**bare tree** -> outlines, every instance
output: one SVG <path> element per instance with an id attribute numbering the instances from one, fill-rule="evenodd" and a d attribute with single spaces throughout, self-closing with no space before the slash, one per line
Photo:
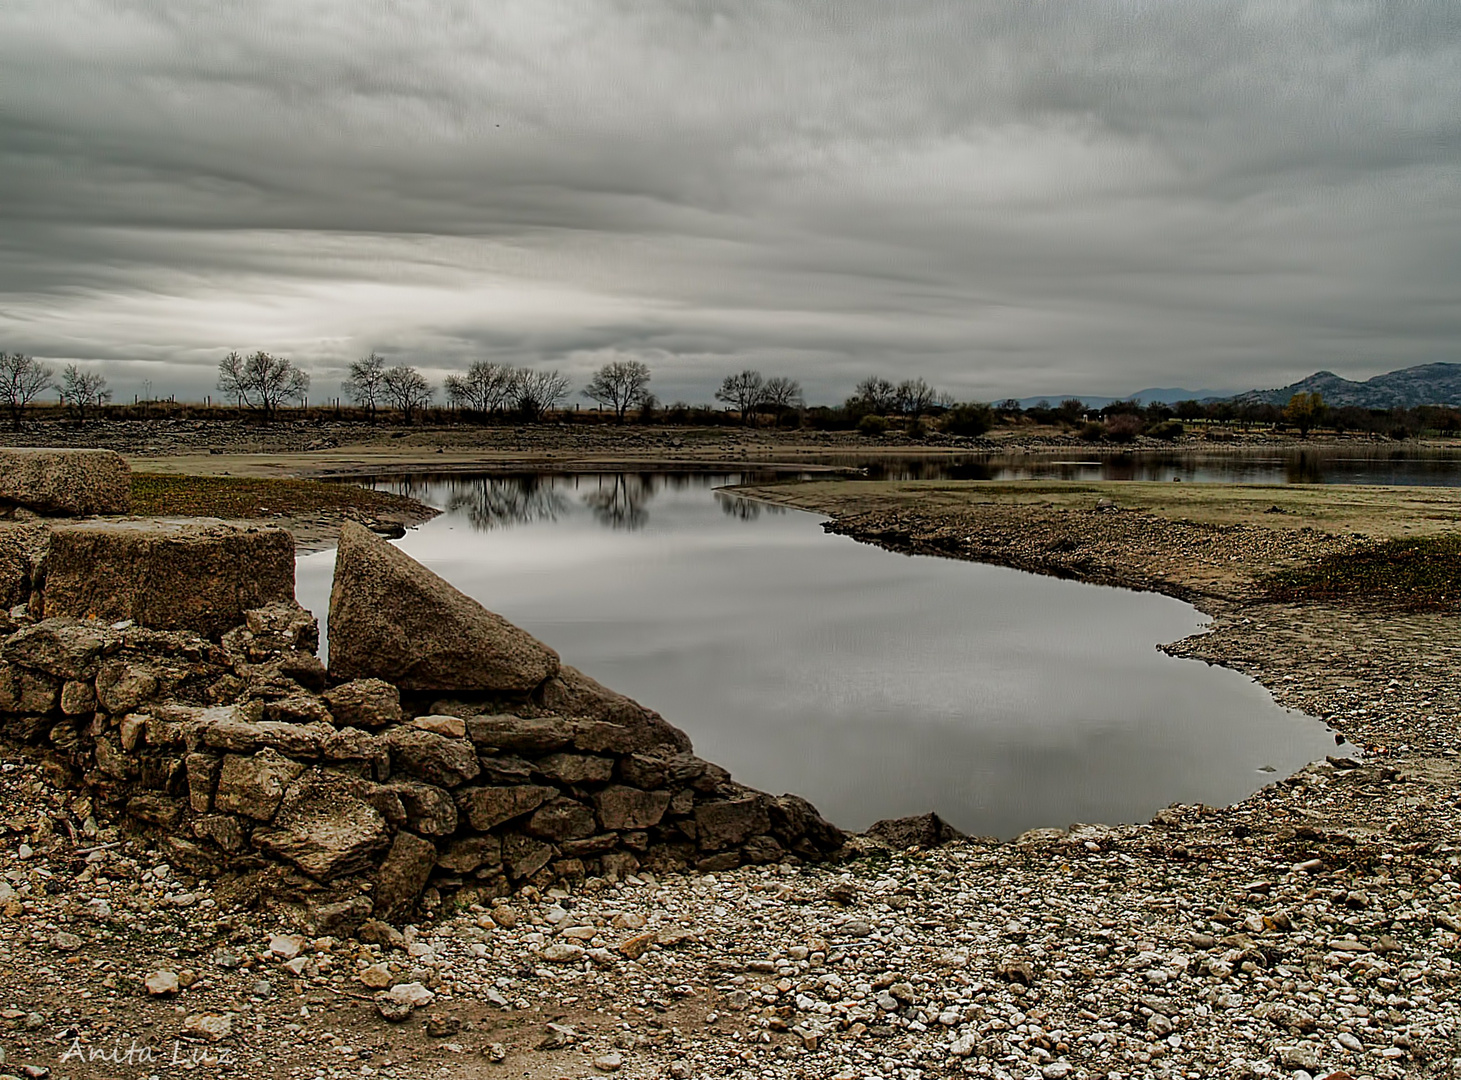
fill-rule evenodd
<path id="1" fill-rule="evenodd" d="M 765 384 L 761 372 L 748 369 L 736 375 L 727 376 L 714 395 L 716 399 L 732 406 L 739 411 L 743 424 L 750 424 L 757 409 L 764 403 Z"/>
<path id="2" fill-rule="evenodd" d="M 18 430 L 26 406 L 45 389 L 52 385 L 53 369 L 29 356 L 19 353 L 0 353 L 0 403 L 10 411 L 13 429 Z"/>
<path id="3" fill-rule="evenodd" d="M 540 371 L 529 369 L 521 369 L 517 372 L 513 395 L 521 413 L 528 420 L 540 419 L 559 404 L 569 391 L 569 380 L 556 370 Z"/>
<path id="4" fill-rule="evenodd" d="M 856 386 L 853 400 L 862 404 L 872 411 L 880 414 L 892 411 L 896 404 L 897 388 L 889 380 L 876 376 L 869 376 Z"/>
<path id="5" fill-rule="evenodd" d="M 429 404 L 434 394 L 434 389 L 416 368 L 405 365 L 397 365 L 383 372 L 383 383 L 384 395 L 403 415 L 405 423 L 412 424 L 414 413 Z"/>
<path id="6" fill-rule="evenodd" d="M 216 387 L 223 394 L 234 399 L 235 406 L 241 409 L 244 404 L 244 357 L 236 351 L 230 351 L 219 363 Z"/>
<path id="7" fill-rule="evenodd" d="M 622 424 L 629 408 L 643 404 L 650 396 L 648 385 L 651 377 L 650 368 L 640 360 L 617 360 L 605 364 L 597 370 L 582 392 L 584 396 L 613 411 L 617 422 Z"/>
<path id="8" fill-rule="evenodd" d="M 347 378 L 341 384 L 344 392 L 358 405 L 366 409 L 370 420 L 374 421 L 377 407 L 385 395 L 384 379 L 386 370 L 384 358 L 372 351 L 367 357 L 352 362 Z"/>
<path id="9" fill-rule="evenodd" d="M 895 390 L 894 405 L 897 412 L 913 417 L 917 417 L 937 406 L 944 395 L 935 390 L 922 378 L 916 378 L 899 383 Z"/>
<path id="10" fill-rule="evenodd" d="M 447 377 L 445 384 L 448 399 L 459 407 L 475 411 L 483 418 L 501 408 L 509 402 L 516 384 L 517 373 L 511 366 L 487 361 L 479 361 L 472 364 L 465 376 L 453 375 Z"/>
<path id="11" fill-rule="evenodd" d="M 778 419 L 788 411 L 801 408 L 804 403 L 802 389 L 798 381 L 787 377 L 777 376 L 766 380 L 763 389 L 763 406 L 774 413 Z"/>
<path id="12" fill-rule="evenodd" d="M 87 409 L 100 406 L 112 399 L 112 393 L 104 376 L 97 372 L 80 370 L 75 364 L 69 364 L 64 368 L 60 393 L 63 402 L 75 408 L 80 421 L 84 423 Z"/>
<path id="13" fill-rule="evenodd" d="M 285 357 L 276 357 L 261 350 L 245 358 L 232 351 L 220 362 L 217 387 L 220 391 L 235 398 L 238 405 L 260 410 L 267 420 L 288 400 L 302 400 L 309 387 L 311 377 Z"/>

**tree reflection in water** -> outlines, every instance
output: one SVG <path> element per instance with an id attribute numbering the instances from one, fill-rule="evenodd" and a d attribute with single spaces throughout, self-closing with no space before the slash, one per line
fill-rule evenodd
<path id="1" fill-rule="evenodd" d="M 724 515 L 743 521 L 754 521 L 759 519 L 763 513 L 770 515 L 781 515 L 787 512 L 785 507 L 742 497 L 731 493 L 717 491 L 715 494 L 721 510 Z"/>
<path id="2" fill-rule="evenodd" d="M 538 475 L 508 477 L 486 477 L 467 480 L 452 479 L 447 482 L 448 492 L 444 507 L 448 514 L 464 516 L 475 530 L 484 531 L 504 526 L 555 521 L 570 511 L 569 501 L 556 487 L 555 478 Z"/>
<path id="3" fill-rule="evenodd" d="M 655 477 L 644 474 L 619 473 L 596 476 L 597 488 L 580 496 L 600 524 L 613 529 L 636 530 L 644 527 L 650 519 L 646 507 L 656 492 Z"/>
<path id="4" fill-rule="evenodd" d="M 476 532 L 521 525 L 557 522 L 587 510 L 600 525 L 615 530 L 642 530 L 650 521 L 649 505 L 659 492 L 709 488 L 740 483 L 758 483 L 780 478 L 780 473 L 759 471 L 742 473 L 630 473 L 530 474 L 464 477 L 441 474 L 373 479 L 370 486 L 440 507 L 449 516 L 465 519 Z M 716 492 L 717 501 L 725 515 L 746 522 L 758 520 L 762 514 L 783 515 L 787 508 L 742 498 L 732 493 Z"/>

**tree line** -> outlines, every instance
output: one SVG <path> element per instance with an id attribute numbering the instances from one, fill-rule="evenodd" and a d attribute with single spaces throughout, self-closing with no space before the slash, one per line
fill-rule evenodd
<path id="1" fill-rule="evenodd" d="M 1293 428 L 1303 435 L 1319 429 L 1403 438 L 1427 432 L 1461 434 L 1461 410 L 1446 405 L 1384 410 L 1327 405 L 1320 394 L 1297 393 L 1286 406 L 1237 401 L 1153 403 L 1118 401 L 1096 409 L 1075 398 L 1022 407 L 1020 401 L 961 402 L 917 377 L 896 382 L 880 376 L 865 377 L 841 405 L 808 407 L 799 381 L 750 369 L 725 376 L 713 395 L 721 409 L 678 403 L 663 407 L 650 388 L 653 373 L 643 361 L 621 358 L 601 365 L 578 392 L 617 424 L 635 420 L 678 425 L 730 423 L 858 430 L 873 437 L 894 429 L 915 438 L 935 429 L 957 436 L 978 436 L 996 425 L 1070 429 L 1087 441 L 1128 442 L 1140 436 L 1172 440 L 1194 425 Z M 480 360 L 435 386 L 413 365 L 391 364 L 374 351 L 350 365 L 340 391 L 372 421 L 387 409 L 411 425 L 434 407 L 438 393 L 461 417 L 486 422 L 494 418 L 538 421 L 563 408 L 573 389 L 563 373 Z M 69 364 L 61 372 L 25 354 L 0 352 L 0 406 L 17 429 L 26 409 L 50 388 L 80 421 L 110 404 L 113 394 L 104 375 Z M 271 420 L 284 407 L 306 402 L 311 376 L 287 358 L 260 351 L 245 356 L 233 350 L 218 364 L 217 389 L 239 409 Z"/>

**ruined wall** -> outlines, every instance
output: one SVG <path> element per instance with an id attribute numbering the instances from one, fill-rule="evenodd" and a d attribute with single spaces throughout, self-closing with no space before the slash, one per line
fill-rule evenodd
<path id="1" fill-rule="evenodd" d="M 224 875 L 239 899 L 283 903 L 307 913 L 312 924 L 330 932 L 405 914 L 426 889 L 499 896 L 519 885 L 677 869 L 719 870 L 750 863 L 819 859 L 841 848 L 844 836 L 799 796 L 770 796 L 735 783 L 723 769 L 692 755 L 687 737 L 650 711 L 558 662 L 556 654 L 457 592 L 388 544 L 357 528 L 342 539 L 333 607 L 354 612 L 331 626 L 352 677 L 329 673 L 318 657 L 316 620 L 289 600 L 237 612 L 237 624 L 222 633 L 138 625 L 139 619 L 36 618 L 18 609 L 7 619 L 0 647 L 0 731 L 11 740 L 48 749 L 70 780 L 142 828 L 155 829 L 171 859 L 197 873 Z M 188 538 L 187 558 L 198 560 L 200 543 L 233 561 L 226 578 L 250 579 L 250 551 L 278 570 L 277 530 L 255 530 L 250 543 L 214 523 Z M 133 596 L 121 553 L 160 550 L 138 542 L 133 527 L 97 558 L 119 579 L 113 595 Z M 194 594 L 170 605 L 150 596 L 134 609 L 171 625 L 174 611 L 197 611 L 197 593 L 219 596 L 217 575 L 205 576 Z M 374 592 L 384 580 L 386 595 L 409 597 L 410 618 L 401 618 Z M 363 650 L 350 636 L 395 640 L 393 649 Z M 217 631 L 219 601 L 194 620 Z M 393 682 L 371 672 L 376 653 L 396 676 Z M 90 530 L 88 551 L 105 542 L 108 530 Z M 444 606 L 428 619 L 421 612 L 427 600 Z"/>

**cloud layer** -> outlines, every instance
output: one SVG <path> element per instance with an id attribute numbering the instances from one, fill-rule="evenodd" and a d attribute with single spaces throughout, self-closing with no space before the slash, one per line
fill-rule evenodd
<path id="1" fill-rule="evenodd" d="M 813 398 L 840 399 L 863 374 L 920 375 L 966 398 L 1150 387 L 1279 385 L 1324 367 L 1352 376 L 1457 356 L 1461 320 L 1461 8 L 1386 0 L 1031 3 L 1027 0 L 710 4 L 681 0 L 536 0 L 495 4 L 306 2 L 199 5 L 117 0 L 13 0 L 0 8 L 0 347 L 104 365 L 115 386 L 202 396 L 227 348 L 285 352 L 315 372 L 317 397 L 331 394 L 348 360 L 374 349 L 440 374 L 479 357 L 560 367 L 579 377 L 613 352 L 645 356 L 662 399 L 704 400 L 723 374 L 748 365 L 801 378 Z"/>

